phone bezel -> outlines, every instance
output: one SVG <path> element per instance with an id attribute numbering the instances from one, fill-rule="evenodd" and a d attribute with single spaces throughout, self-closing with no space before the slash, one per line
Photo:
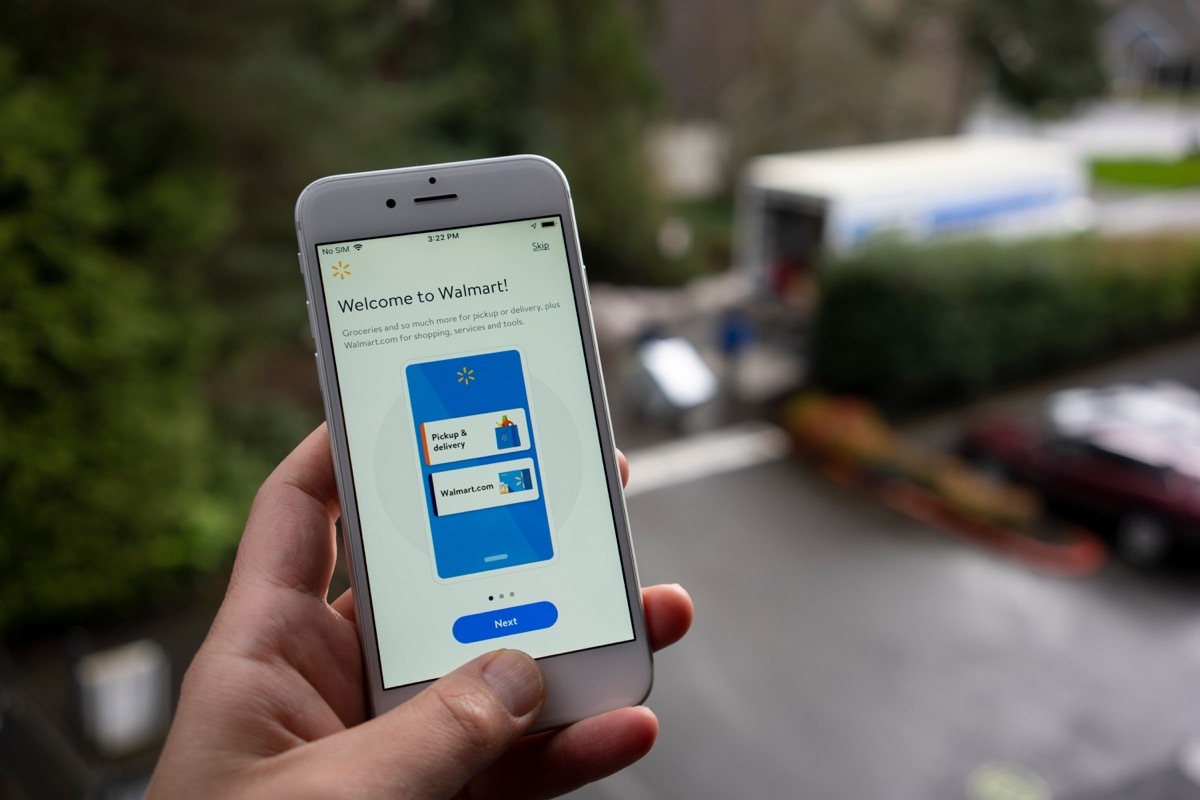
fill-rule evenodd
<path id="1" fill-rule="evenodd" d="M 323 297 L 317 292 L 321 279 L 315 248 L 322 244 L 557 215 L 562 221 L 573 294 L 615 526 L 634 638 L 629 641 L 538 659 L 547 677 L 548 693 L 536 730 L 558 727 L 606 710 L 643 703 L 651 688 L 653 670 L 628 519 L 619 473 L 569 188 L 565 177 L 554 163 L 543 157 L 525 155 L 324 177 L 307 186 L 297 201 L 295 221 L 319 376 L 328 424 L 342 509 L 343 538 L 354 593 L 372 713 L 380 714 L 414 696 L 432 681 L 384 690 L 377 645 L 375 624 L 350 465 L 329 320 Z M 497 648 L 509 644 L 497 639 Z"/>

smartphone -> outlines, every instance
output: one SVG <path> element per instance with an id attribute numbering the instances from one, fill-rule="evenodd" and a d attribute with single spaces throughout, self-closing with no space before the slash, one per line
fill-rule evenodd
<path id="1" fill-rule="evenodd" d="M 537 729 L 547 729 L 646 699 L 652 681 L 652 664 L 568 183 L 556 164 L 538 156 L 516 156 L 328 177 L 310 184 L 297 199 L 296 224 L 310 320 L 342 508 L 342 528 L 354 594 L 373 713 L 382 713 L 472 658 L 500 647 L 523 650 L 541 661 L 549 691 Z"/>

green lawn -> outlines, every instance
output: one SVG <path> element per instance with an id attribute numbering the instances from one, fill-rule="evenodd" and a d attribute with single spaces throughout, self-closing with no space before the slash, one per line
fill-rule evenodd
<path id="1" fill-rule="evenodd" d="M 1176 161 L 1153 160 L 1149 159 L 1096 160 L 1091 163 L 1093 179 L 1098 183 L 1103 184 L 1168 189 L 1200 186 L 1200 156 L 1193 155 Z"/>

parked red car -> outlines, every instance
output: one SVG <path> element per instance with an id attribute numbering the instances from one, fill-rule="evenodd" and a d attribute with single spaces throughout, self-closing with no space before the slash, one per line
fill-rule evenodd
<path id="1" fill-rule="evenodd" d="M 1039 490 L 1050 506 L 1111 528 L 1118 554 L 1134 564 L 1158 563 L 1181 544 L 1200 543 L 1200 393 L 1179 384 L 1163 383 L 1150 386 L 1117 385 L 1101 389 L 1070 389 L 1049 396 L 1040 420 L 985 422 L 970 429 L 961 446 L 962 455 L 978 466 Z"/>

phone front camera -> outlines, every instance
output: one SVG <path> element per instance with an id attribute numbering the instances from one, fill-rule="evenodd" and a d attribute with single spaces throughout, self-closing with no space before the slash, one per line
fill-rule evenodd
<path id="1" fill-rule="evenodd" d="M 389 208 L 393 208 L 396 206 L 396 202 L 393 198 L 386 199 L 386 206 Z"/>
<path id="2" fill-rule="evenodd" d="M 430 184 L 435 184 L 437 179 L 435 178 L 437 177 L 430 176 L 428 180 Z"/>

